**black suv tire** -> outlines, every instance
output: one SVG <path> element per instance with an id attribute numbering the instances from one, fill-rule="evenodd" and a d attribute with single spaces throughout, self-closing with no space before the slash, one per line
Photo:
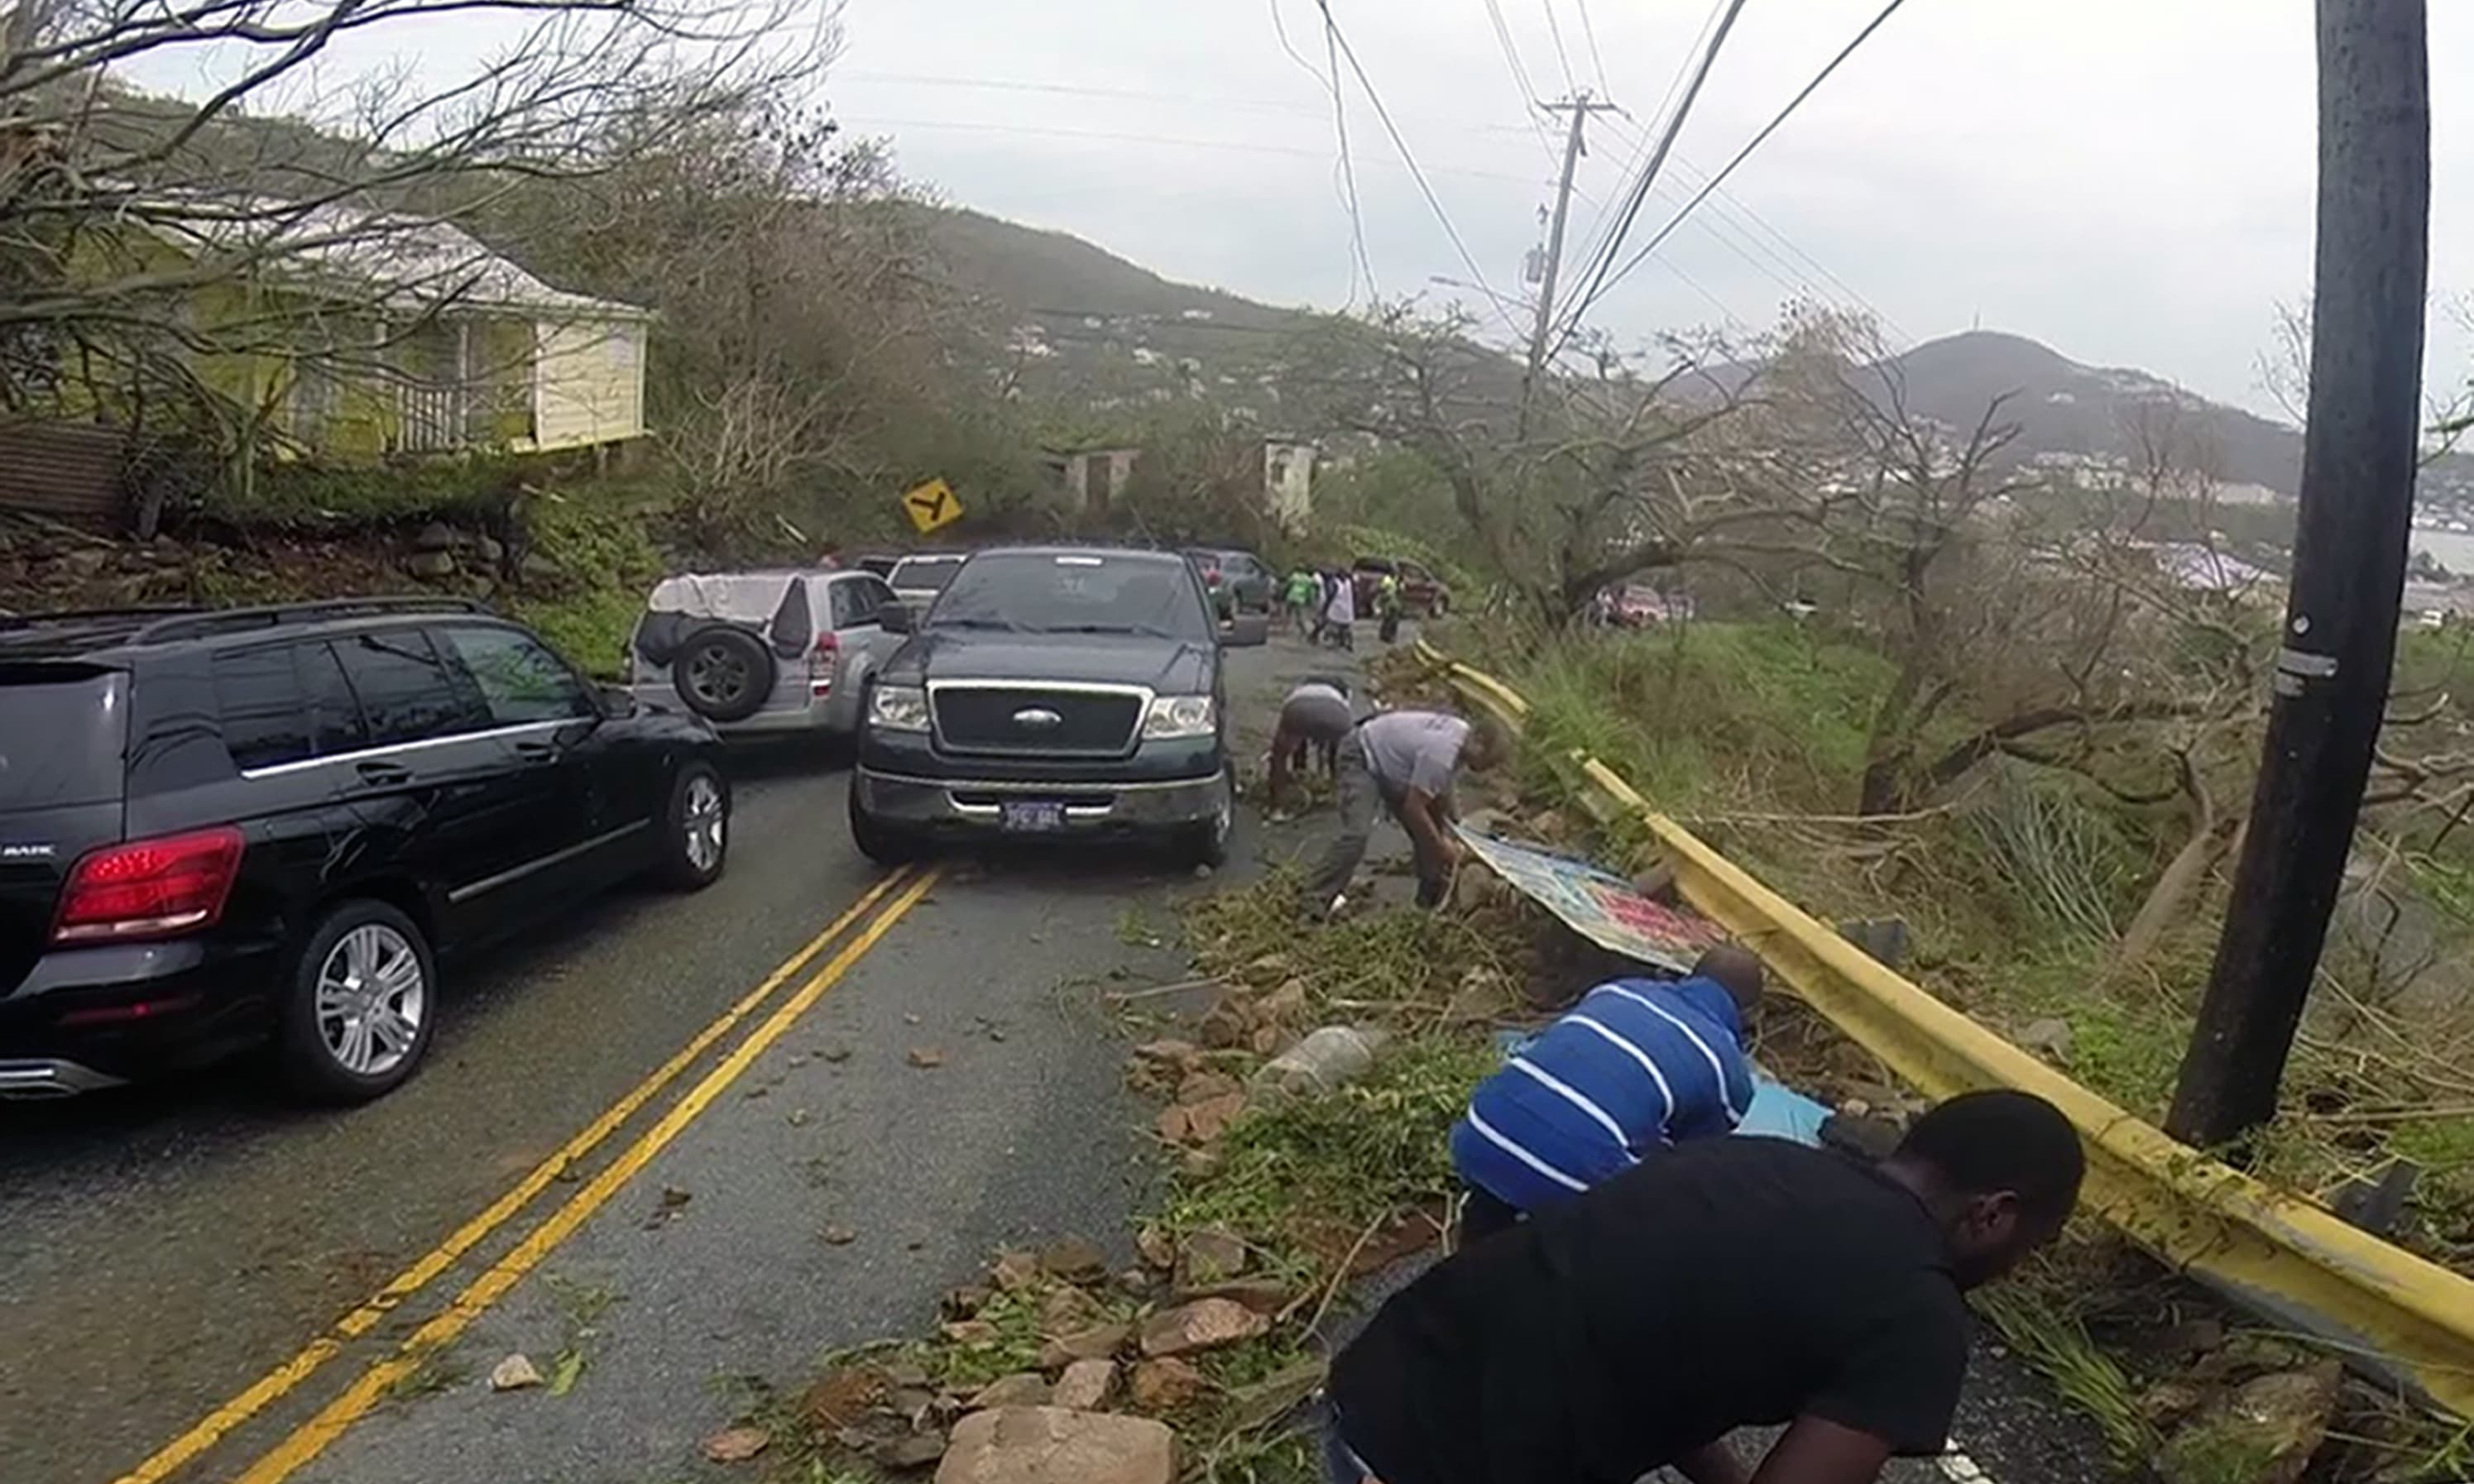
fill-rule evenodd
<path id="1" fill-rule="evenodd" d="M 694 761 L 684 764 L 677 772 L 663 817 L 664 837 L 659 846 L 657 874 L 663 884 L 678 891 L 699 891 L 719 879 L 726 866 L 731 828 L 731 792 L 720 772 L 709 763 Z"/>
<path id="2" fill-rule="evenodd" d="M 734 723 L 753 715 L 772 693 L 778 677 L 778 660 L 763 638 L 749 630 L 725 623 L 713 623 L 691 633 L 680 645 L 671 665 L 676 693 L 689 708 L 712 723 Z"/>
<path id="3" fill-rule="evenodd" d="M 861 802 L 859 778 L 854 775 L 849 780 L 847 795 L 847 813 L 853 842 L 862 854 L 880 865 L 900 865 L 918 859 L 926 850 L 926 842 L 916 835 L 884 824 L 867 813 Z"/>
<path id="4" fill-rule="evenodd" d="M 331 906 L 314 924 L 295 964 L 279 1009 L 277 1054 L 282 1081 L 297 1097 L 321 1103 L 359 1103 L 382 1096 L 409 1078 L 421 1064 L 432 1039 L 438 1012 L 438 980 L 434 954 L 424 935 L 407 915 L 384 901 L 356 898 Z M 410 1045 L 381 1070 L 364 1071 L 350 1066 L 330 1045 L 323 1028 L 319 1003 L 322 982 L 339 955 L 349 955 L 348 939 L 364 931 L 391 950 L 409 953 L 418 980 L 418 998 Z"/>

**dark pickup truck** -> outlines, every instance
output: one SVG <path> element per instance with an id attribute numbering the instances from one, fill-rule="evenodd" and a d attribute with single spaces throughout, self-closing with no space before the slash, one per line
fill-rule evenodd
<path id="1" fill-rule="evenodd" d="M 1218 864 L 1225 856 L 1232 820 L 1233 793 L 1220 629 L 1196 570 L 1179 553 L 1087 547 L 992 548 L 970 556 L 923 616 L 885 614 L 888 626 L 909 623 L 912 636 L 868 679 L 848 812 L 855 844 L 877 861 L 910 859 L 940 842 L 993 838 L 1135 838 L 1158 841 L 1194 863 Z"/>

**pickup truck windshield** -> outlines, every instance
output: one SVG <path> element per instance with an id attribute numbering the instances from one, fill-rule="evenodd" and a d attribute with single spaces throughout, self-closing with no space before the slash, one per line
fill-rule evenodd
<path id="1" fill-rule="evenodd" d="M 1138 634 L 1207 645 L 1215 634 L 1193 578 L 1183 561 L 1122 554 L 1007 552 L 980 554 L 963 566 L 931 614 L 929 628 L 989 629 L 1023 633 Z"/>

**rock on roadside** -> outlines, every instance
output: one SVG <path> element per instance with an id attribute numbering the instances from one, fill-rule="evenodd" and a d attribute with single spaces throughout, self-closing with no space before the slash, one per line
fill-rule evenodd
<path id="1" fill-rule="evenodd" d="M 1267 1317 L 1228 1299 L 1207 1298 L 1152 1316 L 1142 1327 L 1140 1344 L 1144 1355 L 1154 1359 L 1183 1356 L 1262 1335 L 1269 1328 Z"/>
<path id="2" fill-rule="evenodd" d="M 1147 1419 L 1050 1407 L 1017 1407 L 973 1413 L 957 1424 L 934 1478 L 936 1484 L 1173 1484 L 1176 1476 L 1175 1435 L 1165 1424 Z"/>
<path id="3" fill-rule="evenodd" d="M 1068 1365 L 1055 1383 L 1050 1400 L 1055 1406 L 1079 1411 L 1098 1410 L 1115 1391 L 1117 1374 L 1114 1362 L 1105 1359 L 1077 1360 Z"/>

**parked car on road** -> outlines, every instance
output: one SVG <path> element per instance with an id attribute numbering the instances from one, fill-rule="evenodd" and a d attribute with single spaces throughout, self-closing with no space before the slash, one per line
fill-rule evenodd
<path id="1" fill-rule="evenodd" d="M 80 1093 L 270 1040 L 284 1082 L 309 1098 L 351 1102 L 383 1094 L 415 1071 L 435 1033 L 443 956 L 551 921 L 584 896 L 648 873 L 683 889 L 710 885 L 725 869 L 731 798 L 703 722 L 596 691 L 530 631 L 462 600 L 378 599 L 217 611 L 72 612 L 0 620 L 0 1095 Z"/>
<path id="2" fill-rule="evenodd" d="M 1231 548 L 1188 548 L 1186 554 L 1195 563 L 1221 617 L 1231 618 L 1242 612 L 1270 612 L 1280 579 L 1252 552 Z"/>
<path id="3" fill-rule="evenodd" d="M 1613 624 L 1628 628 L 1644 628 L 1671 622 L 1686 622 L 1693 617 L 1696 610 L 1692 599 L 1685 593 L 1666 593 L 1646 585 L 1629 584 L 1616 588 L 1612 597 L 1611 615 Z"/>
<path id="4" fill-rule="evenodd" d="M 1451 599 L 1446 586 L 1426 567 L 1418 562 L 1379 557 L 1360 557 L 1352 564 L 1351 573 L 1356 610 L 1361 615 L 1372 613 L 1376 589 L 1385 575 L 1396 575 L 1399 580 L 1403 608 L 1409 614 L 1424 617 L 1441 617 L 1448 611 Z"/>
<path id="5" fill-rule="evenodd" d="M 1197 569 L 1179 553 L 1074 546 L 994 548 L 971 555 L 910 639 L 870 680 L 847 807 L 857 846 L 879 862 L 909 858 L 942 841 L 1001 837 L 1134 837 L 1159 841 L 1197 863 L 1224 858 L 1234 811 L 1220 630 Z"/>
<path id="6" fill-rule="evenodd" d="M 881 622 L 883 613 L 901 605 L 885 580 L 863 570 L 754 572 L 676 576 L 655 586 L 630 638 L 630 688 L 638 701 L 692 711 L 725 736 L 807 731 L 846 738 L 856 730 L 860 691 L 865 675 L 901 643 Z"/>
<path id="7" fill-rule="evenodd" d="M 915 619 L 926 611 L 958 572 L 967 553 L 915 553 L 899 560 L 886 579 Z"/>

